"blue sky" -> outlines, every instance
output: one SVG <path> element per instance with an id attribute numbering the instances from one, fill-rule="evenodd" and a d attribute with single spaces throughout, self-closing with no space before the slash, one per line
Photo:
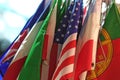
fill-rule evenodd
<path id="1" fill-rule="evenodd" d="M 14 40 L 21 30 L 30 16 L 33 14 L 34 14 L 34 13 L 42 0 L 0 0 L 0 37 L 3 36 L 10 40 L 12 42 Z M 116 0 L 117 3 L 120 3 L 120 0 Z M 83 0 L 85 1 L 87 0 Z"/>
<path id="2" fill-rule="evenodd" d="M 3 36 L 10 40 L 12 42 L 16 37 L 19 33 L 25 24 L 26 22 L 29 18 L 29 17 L 33 15 L 39 5 L 41 1 L 42 0 L 0 0 L 0 36 Z"/>

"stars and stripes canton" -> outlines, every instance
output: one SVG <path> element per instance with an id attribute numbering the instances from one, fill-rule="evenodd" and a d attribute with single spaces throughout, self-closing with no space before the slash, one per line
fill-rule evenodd
<path id="1" fill-rule="evenodd" d="M 51 80 L 56 67 L 57 59 L 60 53 L 59 53 L 61 49 L 61 47 L 63 43 L 65 34 L 66 34 L 67 27 L 69 22 L 68 20 L 70 20 L 70 16 L 72 12 L 74 4 L 75 3 L 71 3 L 71 4 L 68 8 L 61 21 L 60 22 L 59 26 L 56 27 L 55 33 L 54 40 L 51 51 L 50 55 L 49 68 L 49 74 L 48 78 L 49 76 L 48 80 Z"/>
<path id="2" fill-rule="evenodd" d="M 68 24 L 70 21 L 70 16 L 71 16 L 74 5 L 74 3 L 71 3 L 71 5 L 66 12 L 66 13 L 63 18 L 60 22 L 60 25 L 56 28 L 54 41 L 59 44 L 63 44 L 64 40 L 64 36 L 65 36 Z"/>
<path id="3" fill-rule="evenodd" d="M 81 6 L 80 2 L 76 2 L 75 4 L 74 2 L 74 7 L 71 15 L 66 17 L 70 17 L 70 22 L 68 19 L 67 22 L 68 20 L 68 25 L 66 27 L 66 31 L 63 30 L 65 29 L 63 27 L 60 28 L 63 28 L 63 29 L 58 28 L 57 32 L 58 31 L 60 33 L 60 32 L 64 31 L 64 35 L 63 33 L 62 35 L 62 33 L 57 36 L 56 41 L 61 43 L 63 44 L 62 48 L 60 52 L 60 54 L 58 58 L 58 61 L 56 69 L 53 75 L 52 80 L 65 80 L 72 79 L 74 74 L 73 69 L 74 71 L 74 61 L 75 55 L 76 45 L 78 32 L 78 28 L 80 21 L 79 22 L 80 18 L 80 15 L 81 17 L 80 12 L 80 4 Z M 64 36 L 64 37 L 62 36 L 65 35 Z M 60 38 L 62 37 L 64 38 Z"/>
<path id="4" fill-rule="evenodd" d="M 83 4 L 83 0 L 80 0 L 80 16 L 79 21 L 78 30 L 77 41 L 79 36 L 82 26 L 83 19 L 84 13 Z"/>

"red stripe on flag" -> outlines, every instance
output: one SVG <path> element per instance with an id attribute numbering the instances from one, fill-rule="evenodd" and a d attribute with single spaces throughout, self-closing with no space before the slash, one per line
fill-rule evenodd
<path id="1" fill-rule="evenodd" d="M 20 70 L 21 70 L 26 59 L 26 57 L 24 57 L 12 63 L 7 70 L 7 71 L 4 76 L 3 80 L 13 80 L 11 79 L 16 80 L 19 74 Z"/>
<path id="2" fill-rule="evenodd" d="M 48 44 L 48 37 L 50 37 L 46 34 L 45 33 L 44 39 L 44 43 L 42 53 L 42 59 L 45 60 L 47 59 L 47 50 L 48 46 L 47 48 Z"/>
<path id="3" fill-rule="evenodd" d="M 61 70 L 65 67 L 69 65 L 74 63 L 74 57 L 76 56 L 72 56 L 68 57 L 66 60 L 65 59 L 59 67 L 58 66 L 56 73 L 55 71 L 55 75 L 53 75 L 53 80 L 55 80 L 55 79 Z"/>
<path id="4" fill-rule="evenodd" d="M 72 78 L 70 77 L 73 76 L 73 72 L 70 73 L 65 75 L 63 75 L 60 79 L 60 80 L 64 80 Z"/>
<path id="5" fill-rule="evenodd" d="M 58 48 L 58 44 L 56 43 L 54 43 L 51 50 L 50 57 L 49 67 L 48 80 L 51 80 L 52 78 L 52 76 L 55 70 L 57 61 L 57 56 Z"/>
<path id="6" fill-rule="evenodd" d="M 85 7 L 83 11 L 83 15 L 87 14 L 86 13 L 87 7 Z"/>
<path id="7" fill-rule="evenodd" d="M 10 54 L 5 57 L 2 61 L 2 63 L 3 63 L 13 57 L 17 50 L 11 53 L 10 51 Z"/>
<path id="8" fill-rule="evenodd" d="M 17 38 L 19 39 L 15 41 L 17 42 L 13 42 L 15 43 L 11 46 L 10 50 L 6 56 L 2 61 L 3 62 L 7 61 L 8 60 L 12 57 L 14 56 L 17 51 L 17 50 L 20 46 L 22 42 L 28 33 L 28 29 L 24 31 L 20 36 L 20 37 Z M 16 50 L 12 52 L 12 50 L 14 50 L 15 48 Z"/>
<path id="9" fill-rule="evenodd" d="M 67 51 L 72 48 L 76 47 L 76 40 L 72 40 L 74 41 L 70 41 L 65 47 L 62 51 L 61 56 L 62 57 L 66 51 Z"/>

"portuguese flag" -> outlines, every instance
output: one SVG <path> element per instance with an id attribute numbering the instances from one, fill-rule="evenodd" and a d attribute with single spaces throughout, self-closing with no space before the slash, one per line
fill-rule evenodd
<path id="1" fill-rule="evenodd" d="M 96 61 L 96 67 L 94 71 L 89 71 L 88 75 L 87 76 L 87 80 L 120 80 L 120 18 L 119 13 L 117 7 L 115 3 L 113 3 L 110 8 L 105 20 L 105 22 L 103 26 L 103 29 L 101 30 L 99 39 L 98 44 L 97 54 Z"/>

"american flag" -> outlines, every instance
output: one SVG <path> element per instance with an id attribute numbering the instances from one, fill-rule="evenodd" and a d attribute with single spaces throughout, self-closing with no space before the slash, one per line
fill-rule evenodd
<path id="1" fill-rule="evenodd" d="M 57 66 L 52 78 L 52 80 L 63 80 L 72 79 L 74 74 L 74 60 L 75 56 L 76 46 L 78 31 L 79 28 L 78 28 L 80 20 L 80 6 L 81 8 L 80 4 L 81 6 L 80 2 L 76 2 L 75 4 L 74 2 L 74 6 L 71 16 L 64 15 L 66 16 L 63 17 L 70 17 L 70 20 L 67 21 L 69 22 L 67 26 L 65 26 L 66 29 L 63 28 L 65 27 L 61 27 L 56 30 L 61 34 L 55 36 L 56 38 L 55 37 L 56 42 L 58 42 L 62 44 L 63 44 L 62 47 L 61 51 L 60 52 L 60 56 L 59 54 Z M 64 34 L 63 34 L 60 32 L 64 32 Z"/>
<path id="2" fill-rule="evenodd" d="M 56 66 L 57 58 L 57 54 L 58 56 L 60 49 L 61 51 L 61 46 L 63 43 L 64 35 L 65 35 L 68 24 L 68 20 L 71 18 L 69 16 L 71 15 L 73 7 L 73 2 L 69 7 L 65 14 L 64 15 L 64 16 L 60 22 L 59 26 L 56 27 L 55 35 L 53 44 L 50 55 L 49 66 L 49 71 L 47 72 L 49 72 L 48 76 L 48 80 L 51 80 L 52 78 L 52 76 L 55 70 Z M 58 35 L 62 35 L 60 36 L 61 38 L 61 42 L 59 41 L 58 43 L 57 38 Z M 58 29 L 61 27 L 63 27 L 63 29 L 62 29 L 60 33 Z"/>

